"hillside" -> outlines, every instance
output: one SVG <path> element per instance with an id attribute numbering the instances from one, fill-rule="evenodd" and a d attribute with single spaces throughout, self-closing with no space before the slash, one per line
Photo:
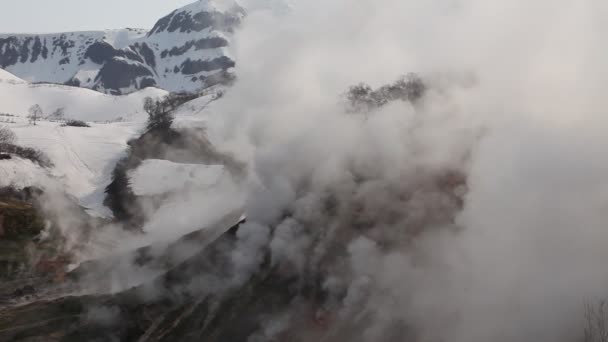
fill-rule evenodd
<path id="1" fill-rule="evenodd" d="M 38 149 L 48 156 L 54 165 L 52 169 L 46 170 L 26 161 L 15 159 L 1 162 L 0 172 L 4 175 L 0 181 L 0 186 L 14 186 L 18 188 L 29 186 L 49 186 L 49 182 L 62 184 L 67 192 L 79 200 L 80 204 L 88 208 L 97 215 L 108 216 L 108 211 L 102 206 L 103 190 L 109 181 L 111 172 L 116 162 L 127 148 L 127 141 L 138 134 L 142 129 L 147 116 L 142 109 L 143 99 L 148 96 L 157 97 L 165 95 L 165 91 L 154 88 L 150 88 L 124 96 L 105 95 L 88 89 L 66 86 L 43 84 L 36 85 L 30 84 L 0 69 L 0 92 L 5 96 L 0 103 L 0 124 L 9 127 L 17 136 L 17 144 Z M 89 122 L 91 128 L 62 127 L 62 122 L 54 120 L 41 120 L 32 126 L 27 117 L 29 108 L 36 104 L 40 105 L 44 117 L 63 107 L 65 119 L 74 119 Z"/>
<path id="2" fill-rule="evenodd" d="M 0 104 L 0 113 L 12 114 L 24 118 L 27 114 L 29 107 L 35 104 L 39 104 L 46 115 L 50 115 L 59 108 L 63 108 L 65 112 L 65 117 L 75 119 L 98 122 L 139 120 L 145 119 L 145 114 L 141 108 L 142 100 L 148 96 L 155 97 L 164 96 L 168 92 L 155 88 L 149 88 L 124 96 L 110 96 L 91 90 L 77 87 L 52 84 L 33 84 L 26 82 L 4 70 L 0 69 L 0 92 L 4 95 Z"/>
<path id="3" fill-rule="evenodd" d="M 60 188 L 73 198 L 93 216 L 112 217 L 110 210 L 104 205 L 105 191 L 117 162 L 124 157 L 129 147 L 128 142 L 144 133 L 147 116 L 142 107 L 144 97 L 161 98 L 168 92 L 155 88 L 149 88 L 126 95 L 117 96 L 102 94 L 92 90 L 68 86 L 45 84 L 30 84 L 0 68 L 0 93 L 6 95 L 6 99 L 0 102 L 0 126 L 6 126 L 16 134 L 18 145 L 38 149 L 49 158 L 53 165 L 49 170 L 27 160 L 16 159 L 0 161 L 0 187 L 12 187 L 19 189 L 31 186 L 54 189 Z M 215 97 L 213 90 L 209 95 L 200 97 L 178 110 L 175 123 L 176 127 L 193 130 L 203 128 L 209 117 L 203 111 Z M 181 181 L 175 178 L 164 181 L 158 177 L 176 173 L 165 167 L 154 170 L 158 174 L 157 178 L 144 178 L 144 182 L 135 182 L 137 191 L 162 193 L 176 190 L 188 183 L 188 171 Z M 34 125 L 28 120 L 28 109 L 37 103 L 43 110 L 43 118 Z M 91 127 L 66 127 L 62 124 L 65 118 L 86 121 Z M 63 120 L 51 116 L 59 107 L 65 110 Z M 209 174 L 209 180 L 218 180 L 218 175 Z M 202 180 L 202 184 L 207 184 L 207 180 Z M 180 170 L 179 164 L 173 164 Z M 201 175 L 195 171 L 194 176 Z"/>

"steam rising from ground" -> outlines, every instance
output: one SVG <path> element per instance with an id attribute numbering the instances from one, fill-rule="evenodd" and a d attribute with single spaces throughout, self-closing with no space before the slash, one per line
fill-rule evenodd
<path id="1" fill-rule="evenodd" d="M 419 1 L 387 0 L 380 1 L 298 1 L 290 15 L 278 17 L 263 13 L 251 13 L 236 40 L 239 80 L 216 110 L 226 116 L 223 145 L 250 160 L 253 186 L 248 207 L 249 221 L 275 230 L 270 244 L 274 263 L 292 265 L 291 272 L 319 272 L 325 277 L 324 285 L 338 303 L 325 303 L 339 318 L 366 326 L 361 340 L 380 341 L 394 324 L 406 326 L 420 341 L 571 341 L 578 337 L 583 299 L 603 297 L 608 290 L 606 209 L 608 194 L 605 182 L 608 163 L 602 85 L 606 84 L 605 20 L 601 20 L 608 7 L 601 1 Z M 431 88 L 420 104 L 394 103 L 366 116 L 348 115 L 338 97 L 350 85 L 364 80 L 378 86 L 408 71 L 419 72 Z M 436 181 L 447 175 L 466 175 L 466 190 L 462 210 L 458 204 L 464 188 L 446 190 Z"/>
<path id="2" fill-rule="evenodd" d="M 318 306 L 330 327 L 326 341 L 358 341 L 401 340 L 461 342 L 572 341 L 581 335 L 583 300 L 607 297 L 608 285 L 607 257 L 608 223 L 608 166 L 604 89 L 608 76 L 604 38 L 607 4 L 601 1 L 395 0 L 295 0 L 290 14 L 251 12 L 234 42 L 238 82 L 213 108 L 221 119 L 207 129 L 220 149 L 248 163 L 247 222 L 239 231 L 240 242 L 232 257 L 240 284 L 263 263 L 266 247 L 271 251 L 271 263 L 284 274 L 299 276 L 301 288 L 318 288 L 326 295 Z M 418 72 L 429 88 L 419 102 L 394 102 L 368 113 L 349 113 L 343 95 L 350 85 L 365 81 L 374 86 L 389 83 L 405 72 Z M 295 332 L 304 340 L 319 339 L 302 322 L 301 308 L 294 304 L 293 310 L 268 319 L 252 339 L 276 337 L 285 331 Z M 198 229 L 201 197 L 176 194 L 191 206 L 181 205 L 179 228 Z M 148 225 L 161 228 L 177 222 L 171 207 L 152 218 Z M 105 312 L 93 312 L 90 316 L 110 316 Z"/>

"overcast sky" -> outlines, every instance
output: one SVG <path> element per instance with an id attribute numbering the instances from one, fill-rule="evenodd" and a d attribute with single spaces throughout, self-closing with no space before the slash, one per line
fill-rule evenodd
<path id="1" fill-rule="evenodd" d="M 0 23 L 0 32 L 51 32 L 131 27 L 136 28 L 151 28 L 158 19 L 175 9 L 196 1 L 194 0 L 0 0 L 4 14 Z"/>

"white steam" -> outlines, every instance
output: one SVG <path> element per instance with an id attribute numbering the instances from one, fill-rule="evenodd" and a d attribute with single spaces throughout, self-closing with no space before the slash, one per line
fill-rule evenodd
<path id="1" fill-rule="evenodd" d="M 309 0 L 296 2 L 291 13 L 280 17 L 259 12 L 250 14 L 236 41 L 238 83 L 215 110 L 227 118 L 222 130 L 225 145 L 250 161 L 253 185 L 248 207 L 249 220 L 275 229 L 270 244 L 274 260 L 286 260 L 297 271 L 318 271 L 340 243 L 346 244 L 345 259 L 324 270 L 327 286 L 347 287 L 338 309 L 349 319 L 349 304 L 369 313 L 363 340 L 381 340 L 386 326 L 398 319 L 414 329 L 420 341 L 571 341 L 580 335 L 583 299 L 603 297 L 608 293 L 607 248 L 608 188 L 604 186 L 608 167 L 604 90 L 608 76 L 604 38 L 607 4 L 600 1 L 516 1 Z M 366 118 L 346 113 L 339 97 L 350 85 L 364 81 L 376 86 L 391 81 L 404 72 L 418 72 L 429 84 L 430 90 L 420 104 L 392 103 Z M 467 190 L 462 211 L 441 190 L 426 185 L 443 172 L 461 172 L 466 175 Z M 364 233 L 356 232 L 356 213 L 347 205 L 361 205 Z M 332 215 L 322 207 L 328 193 L 339 201 Z M 436 214 L 456 215 L 456 221 L 436 219 Z M 321 237 L 321 242 L 311 246 L 310 236 Z"/>
<path id="2" fill-rule="evenodd" d="M 608 297 L 608 248 L 608 188 L 605 184 L 608 166 L 604 89 L 608 81 L 608 49 L 604 45 L 608 4 L 598 0 L 569 1 L 563 0 L 509 1 L 487 0 L 300 0 L 284 13 L 250 12 L 234 43 L 238 81 L 214 107 L 215 118 L 208 129 L 221 152 L 228 151 L 248 164 L 247 223 L 240 228 L 231 260 L 237 273 L 233 284 L 241 284 L 265 262 L 265 253 L 270 250 L 270 263 L 283 273 L 298 276 L 303 286 L 320 286 L 328 293 L 317 318 L 330 326 L 325 341 L 378 341 L 395 339 L 437 342 L 567 342 L 581 337 L 583 301 Z M 192 191 L 176 194 L 168 205 L 155 212 L 147 226 L 154 241 L 176 239 L 176 232 L 185 233 L 202 227 L 212 213 L 230 212 L 241 204 L 241 183 L 220 195 Z M 342 95 L 351 85 L 366 81 L 376 88 L 408 72 L 419 73 L 429 90 L 418 103 L 393 102 L 366 115 L 347 112 Z M 295 309 L 268 320 L 251 340 L 274 338 L 286 330 L 304 337 L 314 335 Z"/>

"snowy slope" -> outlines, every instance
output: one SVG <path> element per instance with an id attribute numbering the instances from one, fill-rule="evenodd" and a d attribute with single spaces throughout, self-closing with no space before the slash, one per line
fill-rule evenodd
<path id="1" fill-rule="evenodd" d="M 143 98 L 147 96 L 164 96 L 166 91 L 150 88 L 125 96 L 115 96 L 105 95 L 91 90 L 74 87 L 51 85 L 31 85 L 0 69 L 0 93 L 2 97 L 0 104 L 0 125 L 8 126 L 17 136 L 19 145 L 33 147 L 44 152 L 55 165 L 49 171 L 27 161 L 16 159 L 0 162 L 0 186 L 13 186 L 20 188 L 27 186 L 49 186 L 52 181 L 59 184 L 71 195 L 78 199 L 82 205 L 91 209 L 91 213 L 102 216 L 109 216 L 109 211 L 102 204 L 104 187 L 109 184 L 111 172 L 117 160 L 123 155 L 127 148 L 127 141 L 140 133 L 145 123 L 146 116 L 142 109 Z M 66 118 L 90 121 L 91 128 L 62 127 L 60 123 L 43 120 L 34 125 L 29 124 L 27 117 L 28 108 L 34 104 L 39 104 L 47 115 L 58 108 L 65 108 Z M 4 123 L 4 117 L 10 121 Z"/>
<path id="2" fill-rule="evenodd" d="M 145 97 L 160 97 L 166 95 L 166 91 L 154 88 L 148 88 L 138 92 L 123 96 L 112 96 L 86 89 L 75 87 L 47 84 L 29 84 L 5 71 L 0 69 L 0 93 L 2 97 L 0 104 L 0 113 L 7 113 L 25 118 L 28 112 L 29 107 L 35 104 L 39 104 L 47 116 L 59 108 L 65 108 L 65 117 L 87 121 L 115 121 L 120 119 L 127 120 L 133 120 L 139 116 L 139 120 L 145 119 L 145 114 L 142 109 L 142 102 Z"/>
<path id="3" fill-rule="evenodd" d="M 76 199 L 94 215 L 108 217 L 112 214 L 102 203 L 105 196 L 104 190 L 111 180 L 111 174 L 118 160 L 123 157 L 128 147 L 127 142 L 142 133 L 147 116 L 142 109 L 143 98 L 147 96 L 163 96 L 168 92 L 154 88 L 149 88 L 124 96 L 112 96 L 82 88 L 53 85 L 32 85 L 0 69 L 0 125 L 8 126 L 18 137 L 17 144 L 39 149 L 49 157 L 55 166 L 50 169 L 44 169 L 28 161 L 16 158 L 0 162 L 0 186 L 13 186 L 19 188 L 30 186 L 48 187 L 52 186 L 61 188 Z M 237 190 L 222 166 L 179 164 L 158 160 L 145 161 L 132 175 L 135 193 L 141 195 L 152 195 L 164 193 L 188 192 L 192 196 L 197 196 L 214 203 L 222 203 L 232 210 Z M 205 109 L 215 97 L 214 93 L 191 101 L 177 112 L 176 127 L 187 127 L 208 126 L 208 118 Z M 73 127 L 62 127 L 60 122 L 41 120 L 35 126 L 28 123 L 27 110 L 32 104 L 39 104 L 46 114 L 58 108 L 65 107 L 66 117 L 88 121 L 91 127 L 87 128 Z M 162 216 L 175 210 L 175 206 L 188 208 L 201 202 L 188 204 L 183 196 L 169 202 L 158 211 L 160 222 L 164 222 Z M 198 212 L 213 218 L 224 211 L 215 209 L 210 211 L 206 209 Z M 154 231 L 161 229 L 157 222 L 147 229 Z M 192 225 L 184 223 L 183 231 L 190 229 Z M 4 117 L 11 120 L 7 123 L 2 121 Z M 221 193 L 218 199 L 214 199 L 217 193 Z"/>
<path id="4" fill-rule="evenodd" d="M 31 186 L 67 192 L 92 215 L 109 218 L 113 213 L 103 205 L 105 187 L 111 182 L 111 174 L 118 160 L 124 156 L 128 148 L 127 141 L 142 134 L 147 116 L 140 110 L 144 96 L 163 96 L 166 91 L 150 88 L 124 96 L 112 96 L 81 88 L 51 85 L 32 85 L 0 69 L 0 113 L 11 113 L 10 119 L 14 122 L 0 124 L 8 126 L 18 135 L 18 144 L 33 147 L 44 152 L 54 164 L 53 168 L 45 169 L 27 160 L 15 157 L 9 160 L 0 160 L 0 187 L 9 186 L 17 188 Z M 143 228 L 145 234 L 132 234 L 125 231 L 118 231 L 111 225 L 95 230 L 85 248 L 78 250 L 77 261 L 105 257 L 145 246 L 165 243 L 205 227 L 209 229 L 210 236 L 219 236 L 228 227 L 243 219 L 245 193 L 242 182 L 237 182 L 223 165 L 181 164 L 163 160 L 144 160 L 141 165 L 130 173 L 131 189 L 139 196 L 157 196 L 163 200 L 150 214 Z M 223 87 L 213 87 L 208 94 L 181 106 L 176 114 L 175 127 L 206 127 L 211 133 L 223 117 L 210 109 L 216 96 L 214 91 L 221 91 Z M 66 117 L 90 121 L 90 128 L 62 127 L 61 123 L 43 120 L 34 125 L 30 125 L 25 115 L 29 106 L 38 103 L 46 113 L 60 107 L 66 107 Z M 117 289 L 133 286 L 158 274 L 156 269 L 122 269 L 113 265 L 113 273 L 123 279 L 119 272 L 128 272 L 130 283 L 119 283 Z M 198 245 L 191 249 L 180 249 L 180 258 L 187 258 L 200 249 Z M 68 229 L 65 233 L 67 237 L 74 233 Z M 122 115 L 123 121 L 114 121 Z M 215 224 L 227 220 L 228 224 Z"/>
<path id="5" fill-rule="evenodd" d="M 24 121 L 8 125 L 17 134 L 18 144 L 39 149 L 47 155 L 54 164 L 53 168 L 47 171 L 50 177 L 61 183 L 65 191 L 77 199 L 83 207 L 89 208 L 91 213 L 98 216 L 111 216 L 109 210 L 103 206 L 104 190 L 111 180 L 111 173 L 116 163 L 124 154 L 127 148 L 127 141 L 142 131 L 143 122 L 135 122 L 100 124 L 91 124 L 91 128 L 67 127 L 62 127 L 60 123 L 41 121 L 35 126 L 28 124 Z M 0 169 L 5 169 L 5 164 L 0 160 Z"/>
<path id="6" fill-rule="evenodd" d="M 173 12 L 159 20 L 151 30 L 131 29 L 26 35 L 20 34 L 0 34 L 0 67 L 9 71 L 30 82 L 46 82 L 79 86 L 110 94 L 124 94 L 152 86 L 176 92 L 183 91 L 195 91 L 209 85 L 228 81 L 231 77 L 230 72 L 235 63 L 227 50 L 234 29 L 239 25 L 244 15 L 244 10 L 233 2 L 201 0 Z"/>
<path id="7" fill-rule="evenodd" d="M 15 84 L 16 83 L 24 83 L 25 81 L 10 73 L 2 69 L 0 69 L 0 83 L 5 83 L 3 82 Z"/>

